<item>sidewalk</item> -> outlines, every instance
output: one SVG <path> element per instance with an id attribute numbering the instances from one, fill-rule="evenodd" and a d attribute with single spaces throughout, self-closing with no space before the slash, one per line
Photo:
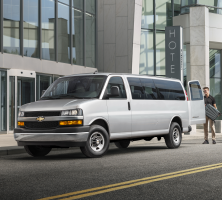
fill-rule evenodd
<path id="1" fill-rule="evenodd" d="M 17 146 L 17 142 L 14 139 L 14 135 L 12 134 L 0 134 L 0 155 L 11 155 L 16 154 L 25 153 L 25 151 L 23 147 L 21 147 Z M 204 134 L 203 129 L 197 129 L 197 131 L 188 135 L 184 135 L 183 133 L 183 140 L 198 139 L 203 139 L 204 141 Z M 135 145 L 147 145 L 147 141 L 141 140 L 140 141 L 136 141 L 132 144 Z M 158 142 L 156 138 L 155 138 L 148 143 L 156 143 Z M 216 137 L 218 138 L 222 137 L 222 134 L 220 133 L 216 133 Z M 52 149 L 56 151 L 61 150 L 61 149 Z M 211 133 L 209 133 L 209 138 L 211 138 Z M 64 150 L 69 150 L 67 149 L 62 149 Z M 163 141 L 162 139 L 161 141 Z"/>

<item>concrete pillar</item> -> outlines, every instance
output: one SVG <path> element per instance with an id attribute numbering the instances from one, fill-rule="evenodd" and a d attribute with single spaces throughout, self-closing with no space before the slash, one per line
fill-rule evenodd
<path id="1" fill-rule="evenodd" d="M 209 88 L 209 12 L 208 8 L 207 8 L 203 6 L 200 6 L 196 7 L 191 7 L 190 10 L 190 45 L 186 45 L 191 47 L 190 48 L 190 66 L 187 66 L 187 75 L 188 81 L 191 80 L 199 80 L 201 84 L 202 87 L 208 86 Z"/>

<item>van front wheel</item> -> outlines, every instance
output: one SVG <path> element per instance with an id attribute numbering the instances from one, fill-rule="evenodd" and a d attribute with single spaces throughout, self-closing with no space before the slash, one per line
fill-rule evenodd
<path id="1" fill-rule="evenodd" d="M 51 148 L 49 147 L 39 146 L 35 145 L 31 146 L 27 145 L 28 146 L 24 146 L 25 149 L 28 154 L 34 157 L 42 157 L 47 155 L 51 150 Z"/>
<path id="2" fill-rule="evenodd" d="M 182 137 L 181 128 L 178 123 L 174 122 L 171 125 L 170 129 L 169 134 L 165 136 L 165 142 L 168 148 L 172 149 L 174 148 L 178 148 L 180 146 L 182 139 Z"/>
<path id="3" fill-rule="evenodd" d="M 90 158 L 94 158 L 101 157 L 106 153 L 109 147 L 109 143 L 110 141 L 109 136 L 106 130 L 101 126 L 97 125 L 93 125 L 90 129 L 88 138 L 85 146 L 84 147 L 80 147 L 81 150 L 84 155 Z"/>

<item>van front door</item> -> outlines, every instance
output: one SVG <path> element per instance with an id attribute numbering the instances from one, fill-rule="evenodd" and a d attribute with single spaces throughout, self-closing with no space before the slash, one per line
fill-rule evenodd
<path id="1" fill-rule="evenodd" d="M 123 80 L 122 77 L 118 76 L 113 76 L 109 79 L 104 96 L 107 99 L 107 106 L 109 120 L 109 124 L 111 136 L 111 139 L 115 139 L 130 138 L 131 136 L 131 111 L 128 97 L 126 91 L 125 85 Z M 107 93 L 108 95 L 111 91 L 111 87 L 112 87 L 115 86 L 119 88 L 120 95 L 118 97 L 112 98 L 107 98 Z"/>
<path id="2" fill-rule="evenodd" d="M 188 100 L 189 106 L 190 125 L 201 124 L 205 123 L 206 122 L 205 113 L 205 108 L 204 99 L 201 87 L 199 81 L 189 81 L 188 84 L 189 90 L 188 88 L 189 98 L 189 102 Z"/>

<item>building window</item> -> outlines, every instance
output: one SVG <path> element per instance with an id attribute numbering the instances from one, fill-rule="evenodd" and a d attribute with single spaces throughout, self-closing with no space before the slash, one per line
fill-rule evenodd
<path id="1" fill-rule="evenodd" d="M 41 15 L 42 19 L 42 59 L 48 60 L 55 61 L 55 2 L 52 0 L 42 0 L 42 11 L 41 9 L 42 17 Z"/>
<path id="2" fill-rule="evenodd" d="M 179 15 L 180 11 L 180 0 L 173 0 L 175 1 L 169 0 L 143 0 L 141 28 L 142 28 L 141 35 L 141 44 L 140 51 L 141 49 L 140 58 L 140 74 L 159 75 L 163 76 L 166 74 L 165 69 L 165 26 L 172 26 L 172 17 Z M 155 4 L 155 9 L 153 8 Z"/>
<path id="3" fill-rule="evenodd" d="M 88 67 L 95 67 L 95 15 L 90 14 L 86 13 L 85 16 L 86 30 L 86 40 L 85 38 L 86 44 L 85 44 L 86 64 L 84 64 Z"/>
<path id="4" fill-rule="evenodd" d="M 153 40 L 153 32 L 148 30 L 142 30 L 141 33 L 141 37 L 140 54 L 140 74 L 143 74 L 154 75 L 154 70 L 153 65 L 154 67 L 153 61 L 154 63 L 154 57 Z"/>
<path id="5" fill-rule="evenodd" d="M 7 114 L 7 72 L 5 71 L 0 71 L 0 133 L 7 130 L 7 116 L 6 118 Z"/>
<path id="6" fill-rule="evenodd" d="M 42 95 L 42 91 L 44 90 L 48 90 L 47 89 L 52 83 L 53 77 L 49 75 L 48 76 L 46 75 L 37 75 L 36 78 L 36 100 L 39 100 Z"/>
<path id="7" fill-rule="evenodd" d="M 20 0 L 4 0 L 3 3 L 3 11 L 4 9 L 3 16 L 4 19 L 3 24 L 3 49 L 4 53 L 19 54 L 20 54 L 20 35 L 19 31 L 20 25 Z"/>
<path id="8" fill-rule="evenodd" d="M 217 107 L 220 112 L 222 111 L 222 106 L 221 89 L 221 54 L 221 50 L 210 49 L 209 54 L 210 78 L 210 94 L 215 98 Z M 222 120 L 222 116 L 221 116 L 216 119 L 221 120 Z"/>
<path id="9" fill-rule="evenodd" d="M 24 0 L 23 7 L 24 7 L 23 16 L 23 20 L 24 20 L 23 24 L 24 30 L 23 35 L 24 55 L 25 56 L 37 58 L 39 58 L 39 23 L 38 10 L 39 12 L 38 5 L 38 1 L 28 0 Z"/>
<path id="10" fill-rule="evenodd" d="M 79 65 L 83 65 L 83 61 L 84 57 L 83 56 L 84 47 L 83 43 L 84 45 L 83 39 L 84 41 L 83 26 L 83 14 L 82 10 L 79 10 L 80 5 L 78 3 L 78 9 L 74 8 L 72 8 L 72 43 L 73 41 L 72 50 L 72 54 L 73 64 Z M 76 5 L 75 3 L 74 5 Z"/>
<path id="11" fill-rule="evenodd" d="M 70 63 L 70 19 L 69 5 L 61 4 L 63 3 L 58 3 L 58 41 L 58 62 L 69 63 Z M 62 2 L 66 2 L 65 0 Z"/>
<path id="12" fill-rule="evenodd" d="M 165 69 L 165 31 L 157 31 L 156 34 L 156 75 L 164 75 L 166 74 Z"/>

